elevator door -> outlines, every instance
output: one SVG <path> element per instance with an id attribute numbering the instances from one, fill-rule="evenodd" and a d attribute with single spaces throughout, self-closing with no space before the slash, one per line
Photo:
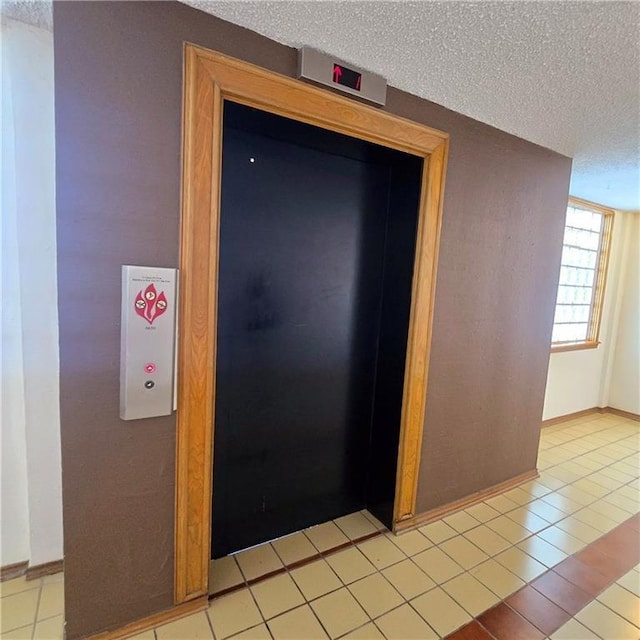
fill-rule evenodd
<path id="1" fill-rule="evenodd" d="M 221 203 L 212 526 L 212 557 L 217 557 L 365 507 L 381 307 L 385 243 L 391 172 L 386 156 L 373 145 L 231 103 L 225 103 Z"/>

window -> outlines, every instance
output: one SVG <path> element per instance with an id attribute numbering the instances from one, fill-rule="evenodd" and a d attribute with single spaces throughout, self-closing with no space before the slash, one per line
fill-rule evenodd
<path id="1" fill-rule="evenodd" d="M 604 291 L 613 216 L 613 211 L 570 197 L 566 215 L 562 257 L 552 338 L 552 350 L 557 351 L 579 348 L 597 347 L 601 311 Z"/>

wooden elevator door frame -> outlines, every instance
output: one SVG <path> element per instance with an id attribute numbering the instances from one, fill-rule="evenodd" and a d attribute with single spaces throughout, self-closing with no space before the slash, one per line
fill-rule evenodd
<path id="1" fill-rule="evenodd" d="M 182 217 L 180 260 L 180 287 L 176 469 L 175 604 L 207 595 L 211 536 L 212 472 L 212 449 L 214 426 L 218 266 L 223 100 L 229 100 L 421 157 L 423 164 L 402 407 L 393 524 L 414 517 L 426 398 L 437 259 L 449 135 L 262 68 L 186 43 L 184 55 Z"/>

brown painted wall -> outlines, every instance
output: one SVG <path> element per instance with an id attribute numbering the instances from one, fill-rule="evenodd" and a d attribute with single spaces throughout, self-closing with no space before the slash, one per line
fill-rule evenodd
<path id="1" fill-rule="evenodd" d="M 55 2 L 54 7 L 56 76 L 57 195 L 58 213 L 61 398 L 67 637 L 71 640 L 171 607 L 173 594 L 174 417 L 122 423 L 118 417 L 120 264 L 178 265 L 182 43 L 193 42 L 289 75 L 294 75 L 296 51 L 175 2 Z M 430 382 L 418 505 L 419 511 L 450 501 L 535 467 L 570 160 L 425 101 L 392 89 L 387 110 L 450 132 L 451 144 L 439 269 Z"/>

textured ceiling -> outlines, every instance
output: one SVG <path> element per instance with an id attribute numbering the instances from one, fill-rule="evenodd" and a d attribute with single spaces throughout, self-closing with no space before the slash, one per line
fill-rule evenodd
<path id="1" fill-rule="evenodd" d="M 291 46 L 309 45 L 386 76 L 390 84 L 574 158 L 571 192 L 575 195 L 620 209 L 640 209 L 640 2 L 500 2 L 424 1 L 420 2 L 354 1 L 242 1 L 190 0 L 186 3 Z"/>
<path id="2" fill-rule="evenodd" d="M 0 11 L 2 15 L 34 26 L 48 30 L 52 30 L 52 0 L 0 0 Z"/>
<path id="3" fill-rule="evenodd" d="M 291 46 L 309 45 L 386 76 L 392 85 L 574 158 L 571 194 L 619 209 L 640 210 L 640 1 L 621 2 L 565 1 L 465 2 L 461 0 L 408 2 L 338 0 L 292 1 L 190 0 L 186 3 Z M 51 1 L 2 0 L 2 14 L 51 30 Z"/>

